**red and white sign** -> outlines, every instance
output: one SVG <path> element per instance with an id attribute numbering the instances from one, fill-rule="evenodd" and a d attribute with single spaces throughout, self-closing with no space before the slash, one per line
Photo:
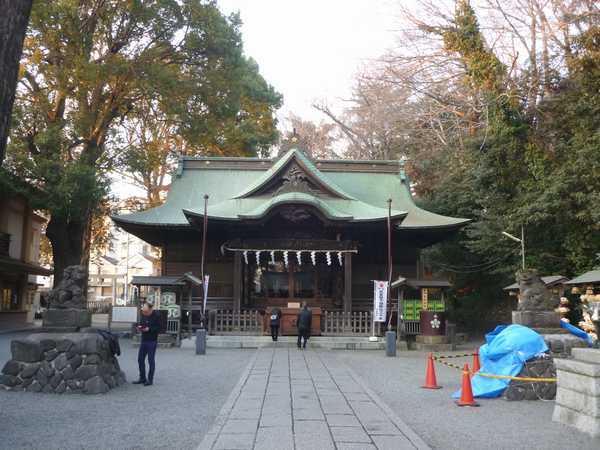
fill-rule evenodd
<path id="1" fill-rule="evenodd" d="M 374 280 L 374 303 L 373 318 L 374 322 L 386 322 L 386 317 L 388 282 L 386 281 L 380 281 Z"/>

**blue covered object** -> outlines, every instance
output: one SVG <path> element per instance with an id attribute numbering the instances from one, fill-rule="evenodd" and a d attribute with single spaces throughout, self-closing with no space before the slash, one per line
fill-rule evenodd
<path id="1" fill-rule="evenodd" d="M 548 348 L 542 336 L 530 328 L 520 325 L 515 324 L 507 326 L 499 326 L 486 335 L 486 343 L 480 347 L 479 352 L 481 367 L 480 372 L 487 374 L 517 376 L 522 369 L 525 362 L 541 353 L 547 352 Z M 494 379 L 474 375 L 471 380 L 472 388 L 474 396 L 490 398 L 501 396 L 510 382 L 510 379 Z M 453 398 L 460 398 L 460 390 L 453 394 Z"/>
<path id="2" fill-rule="evenodd" d="M 593 346 L 594 342 L 591 336 L 583 330 L 579 328 L 574 326 L 562 319 L 561 319 L 560 323 L 561 327 L 565 329 L 574 335 L 582 339 L 587 343 L 589 347 Z"/>

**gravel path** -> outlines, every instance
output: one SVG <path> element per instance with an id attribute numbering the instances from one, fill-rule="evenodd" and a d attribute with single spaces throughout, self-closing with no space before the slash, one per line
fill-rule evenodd
<path id="1" fill-rule="evenodd" d="M 196 356 L 191 348 L 176 349 L 158 349 L 157 354 L 157 369 L 154 386 L 147 387 L 128 384 L 105 395 L 94 396 L 76 395 L 51 395 L 21 392 L 0 391 L 0 449 L 99 449 L 160 448 L 185 449 L 197 447 L 255 352 L 251 350 L 209 350 L 207 356 Z M 128 340 L 121 340 L 122 355 L 119 360 L 129 382 L 137 378 L 137 351 Z M 0 336 L 0 366 L 10 358 L 10 340 L 16 337 L 25 337 L 25 333 Z"/>
<path id="2" fill-rule="evenodd" d="M 396 358 L 385 357 L 384 352 L 374 351 L 336 352 L 336 356 L 349 365 L 391 408 L 397 415 L 432 447 L 440 449 L 528 449 L 561 449 L 600 450 L 600 439 L 593 439 L 573 429 L 551 421 L 554 402 L 535 401 L 509 402 L 502 399 L 480 399 L 480 408 L 458 408 L 449 396 L 460 387 L 461 372 L 436 363 L 437 382 L 444 387 L 439 390 L 428 390 L 420 389 L 425 377 L 426 354 L 418 352 L 399 352 Z M 452 360 L 461 365 L 465 362 L 472 363 L 468 358 Z"/>

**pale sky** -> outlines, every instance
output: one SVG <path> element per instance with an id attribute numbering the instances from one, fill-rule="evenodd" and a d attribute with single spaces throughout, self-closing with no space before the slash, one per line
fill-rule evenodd
<path id="1" fill-rule="evenodd" d="M 340 98 L 348 98 L 353 84 L 353 78 L 360 66 L 381 55 L 395 44 L 397 34 L 392 31 L 398 27 L 397 7 L 401 0 L 218 0 L 221 10 L 226 13 L 239 11 L 243 22 L 242 33 L 246 54 L 256 60 L 265 79 L 284 95 L 284 104 L 278 115 L 279 119 L 285 117 L 290 111 L 306 119 L 319 121 L 325 117 L 310 106 L 316 100 L 326 100 L 333 106 L 341 104 Z"/>

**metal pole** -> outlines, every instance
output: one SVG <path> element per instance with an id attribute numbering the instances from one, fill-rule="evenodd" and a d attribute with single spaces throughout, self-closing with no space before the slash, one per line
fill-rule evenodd
<path id="1" fill-rule="evenodd" d="M 392 200 L 390 197 L 387 202 L 388 202 L 387 232 L 388 261 L 388 278 L 387 303 L 389 312 L 388 327 L 388 331 L 391 330 L 391 312 L 390 308 L 391 304 L 391 294 L 392 272 L 392 260 L 391 237 L 391 208 Z"/>
<path id="2" fill-rule="evenodd" d="M 521 229 L 521 243 L 522 263 L 522 269 L 525 270 L 525 242 L 524 227 L 522 224 Z"/>
<path id="3" fill-rule="evenodd" d="M 204 196 L 204 203 L 203 226 L 202 242 L 201 263 L 201 274 L 202 288 L 203 300 L 207 293 L 203 291 L 205 290 L 205 285 L 204 275 L 205 277 L 204 267 L 206 247 L 207 227 L 207 204 L 209 197 L 206 193 Z M 204 328 L 205 312 L 205 302 L 203 301 L 202 313 L 201 324 L 201 328 Z"/>

